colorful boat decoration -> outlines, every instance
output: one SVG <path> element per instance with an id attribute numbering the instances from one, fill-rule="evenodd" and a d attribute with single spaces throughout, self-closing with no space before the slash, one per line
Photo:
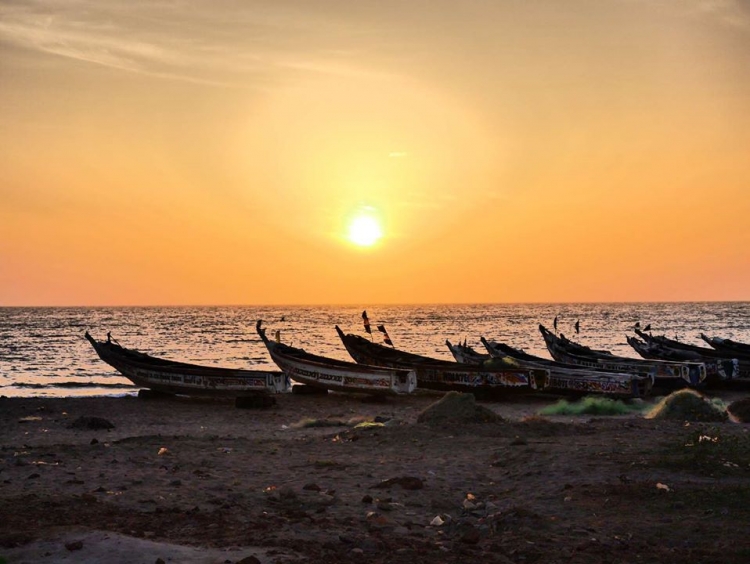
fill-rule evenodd
<path id="1" fill-rule="evenodd" d="M 695 386 L 701 385 L 706 380 L 706 368 L 704 364 L 696 362 L 671 362 L 659 360 L 651 360 L 639 359 L 617 356 L 607 351 L 597 351 L 568 339 L 563 334 L 555 335 L 540 324 L 539 329 L 552 358 L 557 361 L 565 363 L 617 372 L 628 372 L 638 374 L 647 374 L 653 378 L 656 386 L 664 387 Z"/>
<path id="2" fill-rule="evenodd" d="M 98 341 L 87 332 L 84 336 L 92 346 L 101 360 L 113 367 L 137 386 L 163 394 L 212 397 L 231 397 L 240 398 L 289 392 L 291 383 L 284 374 L 278 371 L 256 370 L 204 366 L 155 357 L 137 350 L 125 348 L 111 338 L 109 334 L 106 341 Z"/>
<path id="3" fill-rule="evenodd" d="M 653 336 L 637 329 L 636 333 L 640 339 L 628 336 L 627 341 L 634 350 L 643 358 L 676 361 L 702 362 L 706 367 L 707 378 L 712 381 L 729 380 L 742 376 L 750 376 L 750 363 L 741 363 L 738 359 L 712 348 L 702 347 L 685 343 L 662 336 Z"/>
<path id="4" fill-rule="evenodd" d="M 545 369 L 530 369 L 507 367 L 486 367 L 436 359 L 377 344 L 357 335 L 346 334 L 336 325 L 336 330 L 350 356 L 358 363 L 369 365 L 397 368 L 407 368 L 415 371 L 420 388 L 436 390 L 482 393 L 505 393 L 513 391 L 526 391 L 543 389 L 548 385 L 549 371 Z"/>
<path id="5" fill-rule="evenodd" d="M 567 364 L 535 356 L 505 344 L 489 341 L 482 337 L 481 341 L 492 358 L 500 359 L 512 365 L 531 368 L 547 368 L 550 372 L 550 381 L 547 391 L 555 393 L 587 394 L 597 394 L 631 398 L 636 397 L 640 398 L 649 396 L 653 387 L 654 379 L 648 374 L 641 374 L 629 372 L 614 372 L 606 369 Z"/>
<path id="6" fill-rule="evenodd" d="M 266 331 L 262 326 L 262 319 L 256 323 L 256 329 L 275 364 L 293 381 L 316 388 L 332 391 L 378 395 L 396 395 L 413 393 L 417 387 L 417 377 L 414 371 L 406 369 L 391 369 L 373 366 L 365 366 L 351 362 L 343 361 L 309 353 L 302 349 L 268 339 Z"/>

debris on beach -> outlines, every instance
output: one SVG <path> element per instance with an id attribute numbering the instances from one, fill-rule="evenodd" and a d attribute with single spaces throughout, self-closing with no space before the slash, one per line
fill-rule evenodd
<path id="1" fill-rule="evenodd" d="M 18 419 L 18 423 L 22 423 L 33 422 L 42 421 L 42 417 L 36 416 L 26 416 Z"/>
<path id="2" fill-rule="evenodd" d="M 328 427 L 347 427 L 384 426 L 381 424 L 375 423 L 372 419 L 360 416 L 356 416 L 348 419 L 338 417 L 320 418 L 305 418 L 295 423 L 290 424 L 287 428 L 300 429 L 305 428 Z"/>
<path id="3" fill-rule="evenodd" d="M 438 425 L 462 423 L 482 423 L 501 422 L 502 418 L 491 410 L 477 404 L 473 394 L 452 391 L 445 394 L 441 399 L 429 406 L 418 415 L 417 422 L 432 425 Z"/>
<path id="4" fill-rule="evenodd" d="M 442 526 L 445 522 L 445 520 L 439 515 L 438 515 L 430 521 L 430 526 L 438 527 Z"/>
<path id="5" fill-rule="evenodd" d="M 716 401 L 712 401 L 694 390 L 684 389 L 673 393 L 663 399 L 645 416 L 649 419 L 662 419 L 695 422 L 722 422 L 728 420 L 728 414 L 724 405 Z"/>

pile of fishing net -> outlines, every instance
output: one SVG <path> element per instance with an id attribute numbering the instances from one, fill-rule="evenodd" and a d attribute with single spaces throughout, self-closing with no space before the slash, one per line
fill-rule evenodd
<path id="1" fill-rule="evenodd" d="M 452 391 L 445 394 L 440 400 L 429 406 L 419 414 L 417 419 L 418 423 L 424 423 L 430 425 L 449 425 L 456 424 L 501 422 L 502 418 L 491 410 L 477 404 L 473 394 Z"/>
<path id="2" fill-rule="evenodd" d="M 733 417 L 740 423 L 750 423 L 750 397 L 735 401 L 729 405 L 728 410 Z"/>
<path id="3" fill-rule="evenodd" d="M 696 422 L 721 422 L 728 420 L 728 414 L 725 405 L 719 400 L 711 400 L 694 390 L 684 389 L 673 393 L 663 399 L 645 416 L 650 419 L 673 420 Z"/>

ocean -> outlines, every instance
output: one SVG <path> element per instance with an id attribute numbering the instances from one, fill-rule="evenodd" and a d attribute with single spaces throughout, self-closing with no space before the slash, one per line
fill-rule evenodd
<path id="1" fill-rule="evenodd" d="M 452 361 L 444 341 L 466 342 L 481 351 L 480 336 L 500 341 L 549 357 L 538 329 L 540 322 L 551 329 L 557 315 L 559 332 L 582 343 L 635 358 L 636 354 L 625 341 L 636 323 L 653 326 L 651 331 L 701 346 L 700 332 L 750 343 L 750 302 L 702 302 L 694 303 L 506 304 L 347 306 L 95 307 L 0 307 L 0 396 L 59 396 L 126 395 L 138 392 L 129 381 L 99 359 L 83 335 L 88 330 L 95 338 L 104 339 L 108 331 L 121 345 L 166 358 L 215 366 L 258 369 L 276 369 L 255 331 L 256 320 L 263 319 L 270 337 L 278 329 L 283 342 L 338 359 L 350 360 L 333 327 L 337 324 L 345 331 L 365 336 L 361 314 L 365 307 L 372 325 L 374 341 L 383 343 L 383 335 L 375 327 L 383 324 L 396 348 Z M 575 334 L 574 323 L 580 321 L 580 334 Z"/>

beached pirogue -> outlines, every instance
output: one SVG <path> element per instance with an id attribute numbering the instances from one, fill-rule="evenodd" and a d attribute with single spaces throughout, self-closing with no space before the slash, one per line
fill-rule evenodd
<path id="1" fill-rule="evenodd" d="M 360 364 L 413 370 L 416 374 L 419 388 L 448 391 L 452 390 L 483 395 L 493 395 L 544 389 L 549 383 L 549 370 L 536 368 L 501 367 L 473 366 L 445 360 L 436 359 L 399 350 L 371 342 L 357 335 L 346 334 L 336 325 L 336 330 L 346 349 L 355 361 Z"/>
<path id="2" fill-rule="evenodd" d="M 553 393 L 584 394 L 597 394 L 624 397 L 646 397 L 650 395 L 654 379 L 646 373 L 613 372 L 608 370 L 567 364 L 535 356 L 505 344 L 487 340 L 481 336 L 481 340 L 493 361 L 521 368 L 544 368 L 550 371 L 550 382 L 546 390 Z M 468 360 L 472 358 L 470 347 L 446 343 L 456 359 Z M 474 351 L 474 360 L 480 359 L 483 357 Z"/>
<path id="3" fill-rule="evenodd" d="M 636 328 L 635 333 L 641 338 L 628 337 L 627 341 L 643 358 L 668 360 L 701 362 L 706 366 L 707 378 L 713 382 L 743 377 L 750 377 L 750 361 L 743 361 L 737 354 L 733 354 L 711 348 L 697 346 L 662 336 L 653 336 Z"/>
<path id="4" fill-rule="evenodd" d="M 204 366 L 155 357 L 139 351 L 123 347 L 112 340 L 109 335 L 106 341 L 98 341 L 86 332 L 85 337 L 91 344 L 101 360 L 113 367 L 136 385 L 162 394 L 217 397 L 237 397 L 237 406 L 264 405 L 274 403 L 273 394 L 287 392 L 291 386 L 289 380 L 281 371 L 251 370 Z"/>
<path id="5" fill-rule="evenodd" d="M 395 394 L 409 394 L 417 388 L 417 376 L 413 370 L 366 366 L 309 353 L 301 349 L 268 339 L 265 329 L 261 327 L 263 321 L 259 320 L 256 324 L 256 329 L 272 359 L 287 376 L 297 382 L 318 389 L 345 392 L 363 393 L 372 395 Z"/>
<path id="6" fill-rule="evenodd" d="M 569 340 L 563 334 L 555 335 L 540 324 L 539 328 L 552 358 L 560 362 L 593 368 L 609 370 L 619 372 L 646 373 L 653 377 L 657 386 L 664 387 L 699 386 L 706 380 L 706 368 L 704 364 L 697 362 L 672 362 L 661 360 L 653 360 L 637 359 L 614 355 L 607 351 L 596 350 Z"/>
<path id="7" fill-rule="evenodd" d="M 700 337 L 714 349 L 723 353 L 737 358 L 741 361 L 750 362 L 750 344 L 732 340 L 728 338 L 715 337 L 711 337 L 701 333 Z"/>

